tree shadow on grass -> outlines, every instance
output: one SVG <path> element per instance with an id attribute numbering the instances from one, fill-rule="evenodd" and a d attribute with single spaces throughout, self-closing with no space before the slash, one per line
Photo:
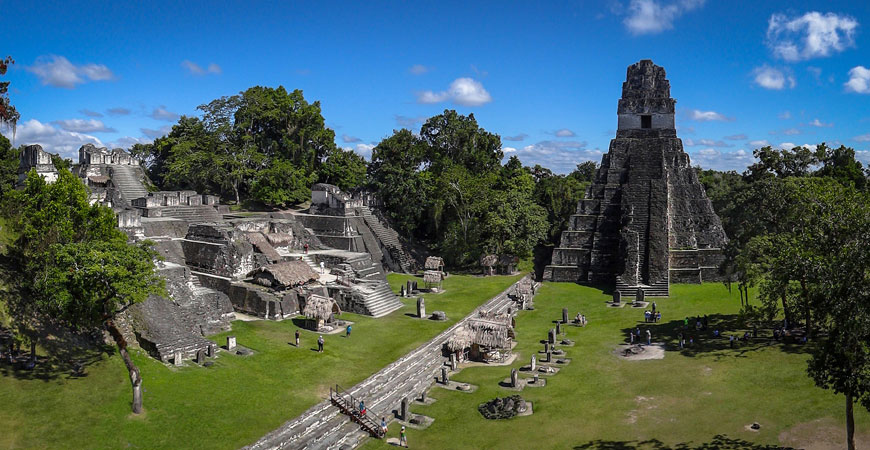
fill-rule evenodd
<path id="1" fill-rule="evenodd" d="M 690 443 L 682 443 L 671 446 L 665 444 L 657 439 L 653 439 L 640 441 L 611 441 L 597 440 L 593 441 L 573 447 L 576 450 L 630 450 L 634 449 L 645 450 L 712 450 L 716 449 L 733 450 L 795 450 L 790 447 L 784 447 L 773 445 L 768 445 L 758 444 L 741 439 L 733 438 L 723 435 L 716 435 L 711 441 L 695 445 Z"/>
<path id="2" fill-rule="evenodd" d="M 102 360 L 105 355 L 112 355 L 118 351 L 115 347 L 100 342 L 97 334 L 77 334 L 61 330 L 43 328 L 39 330 L 39 344 L 45 354 L 41 355 L 37 353 L 36 363 L 32 368 L 28 368 L 30 359 L 29 345 L 17 352 L 13 352 L 13 358 L 11 363 L 8 356 L 11 333 L 7 334 L 8 330 L 0 330 L 4 334 L 2 344 L 4 357 L 0 362 L 0 377 L 14 377 L 18 379 L 50 381 L 60 379 L 72 379 L 88 377 L 87 367 Z"/>
<path id="3" fill-rule="evenodd" d="M 773 332 L 771 328 L 756 329 L 756 337 L 752 337 L 754 331 L 752 327 L 748 327 L 737 314 L 717 314 L 707 315 L 708 325 L 706 329 L 697 329 L 695 325 L 697 317 L 689 317 L 689 326 L 685 327 L 685 319 L 679 319 L 666 322 L 643 322 L 643 311 L 638 311 L 638 322 L 631 327 L 621 329 L 625 343 L 629 343 L 629 332 L 640 329 L 642 338 L 639 342 L 646 343 L 645 330 L 650 330 L 653 343 L 664 343 L 666 351 L 678 351 L 681 355 L 691 357 L 707 355 L 719 358 L 726 357 L 747 357 L 747 353 L 773 347 L 787 353 L 803 354 L 811 352 L 813 343 L 802 344 L 796 339 L 790 338 L 777 341 L 773 337 Z M 685 347 L 680 349 L 678 336 L 682 333 L 685 340 Z M 733 335 L 735 339 L 732 347 L 729 337 Z M 719 337 L 714 336 L 714 330 L 719 330 Z M 749 338 L 744 340 L 744 334 L 749 332 Z"/>

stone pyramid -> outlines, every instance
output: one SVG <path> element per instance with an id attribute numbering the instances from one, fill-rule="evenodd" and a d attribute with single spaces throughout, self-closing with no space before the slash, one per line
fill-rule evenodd
<path id="1" fill-rule="evenodd" d="M 640 287 L 646 296 L 668 296 L 670 282 L 687 283 L 721 280 L 718 269 L 727 237 L 676 133 L 674 122 L 675 100 L 670 97 L 670 85 L 663 68 L 647 59 L 629 66 L 618 105 L 618 126 L 616 136 L 611 142 L 592 183 L 569 221 L 569 229 L 562 233 L 560 245 L 554 249 L 551 264 L 544 269 L 544 280 L 571 281 L 601 286 L 612 286 L 624 296 L 634 297 Z"/>

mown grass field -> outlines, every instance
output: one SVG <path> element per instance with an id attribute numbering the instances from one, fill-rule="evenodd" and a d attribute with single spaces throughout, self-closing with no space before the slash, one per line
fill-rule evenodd
<path id="1" fill-rule="evenodd" d="M 7 366 L 0 366 L 0 448 L 179 448 L 234 449 L 250 443 L 327 397 L 329 386 L 336 383 L 350 387 L 426 341 L 517 280 L 519 276 L 482 278 L 466 276 L 452 276 L 444 282 L 445 294 L 427 296 L 427 311 L 442 310 L 449 316 L 446 322 L 417 320 L 405 315 L 415 311 L 415 300 L 406 298 L 403 308 L 384 318 L 376 319 L 350 314 L 341 316 L 354 322 L 352 336 L 326 335 L 325 354 L 314 352 L 316 334 L 304 330 L 300 349 L 290 345 L 297 327 L 290 321 L 233 322 L 233 331 L 209 337 L 223 345 L 227 334 L 236 335 L 239 344 L 256 351 L 255 355 L 243 357 L 221 353 L 212 367 L 206 368 L 189 363 L 181 369 L 169 368 L 140 353 L 133 354 L 143 376 L 145 413 L 138 417 L 130 414 L 131 388 L 125 367 L 116 352 L 98 357 L 98 361 L 87 367 L 87 376 L 73 379 L 68 372 L 50 372 L 36 379 L 31 372 L 14 372 Z M 395 290 L 411 276 L 390 274 L 389 279 Z"/>
<path id="2" fill-rule="evenodd" d="M 569 283 L 544 283 L 537 296 L 534 311 L 524 311 L 517 317 L 518 359 L 511 367 L 475 367 L 462 370 L 450 379 L 480 386 L 472 395 L 434 387 L 429 394 L 438 400 L 430 406 L 413 405 L 411 411 L 435 418 L 434 425 L 423 431 L 408 429 L 409 445 L 416 449 L 503 448 L 519 449 L 570 448 L 618 449 L 641 448 L 760 448 L 783 445 L 808 448 L 844 448 L 844 398 L 816 387 L 806 374 L 807 347 L 777 344 L 765 340 L 731 349 L 726 340 L 705 339 L 696 347 L 682 351 L 675 347 L 678 330 L 686 316 L 710 315 L 710 331 L 703 333 L 690 332 L 697 337 L 709 336 L 716 327 L 727 333 L 736 331 L 740 303 L 736 288 L 732 295 L 720 284 L 672 285 L 672 298 L 656 301 L 664 320 L 651 326 L 653 340 L 671 344 L 663 360 L 626 361 L 615 356 L 612 351 L 625 340 L 629 329 L 639 326 L 644 330 L 643 311 L 629 307 L 617 309 L 604 306 L 608 297 L 598 290 Z M 568 337 L 576 341 L 576 346 L 564 348 L 572 362 L 548 379 L 545 388 L 526 388 L 519 394 L 534 404 L 534 415 L 499 421 L 485 420 L 477 410 L 479 403 L 517 393 L 500 387 L 498 383 L 509 376 L 510 370 L 528 364 L 530 356 L 542 348 L 540 341 L 560 316 L 562 307 L 568 307 L 572 318 L 578 311 L 586 314 L 590 324 L 585 328 L 566 327 Z M 856 406 L 857 431 L 866 444 L 870 429 L 870 413 Z M 364 449 L 390 448 L 385 441 L 369 440 Z M 760 431 L 750 431 L 745 427 L 755 421 L 762 425 Z M 398 438 L 399 426 L 393 423 L 388 437 Z"/>

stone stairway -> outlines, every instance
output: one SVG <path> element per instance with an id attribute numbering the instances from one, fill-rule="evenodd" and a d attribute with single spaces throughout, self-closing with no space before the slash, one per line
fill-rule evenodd
<path id="1" fill-rule="evenodd" d="M 360 208 L 363 218 L 365 222 L 383 244 L 389 252 L 391 257 L 396 260 L 403 272 L 410 273 L 414 270 L 415 266 L 413 259 L 404 248 L 401 243 L 397 232 L 383 223 L 366 205 Z"/>
<path id="2" fill-rule="evenodd" d="M 139 179 L 133 166 L 123 165 L 111 165 L 111 177 L 113 185 L 119 190 L 122 198 L 129 206 L 133 199 L 144 197 L 148 194 L 147 189 Z"/>
<path id="3" fill-rule="evenodd" d="M 635 298 L 639 288 L 643 288 L 645 297 L 669 297 L 669 279 L 660 280 L 652 285 L 633 286 L 626 283 L 618 277 L 616 283 L 615 290 L 619 291 L 622 297 Z"/>
<path id="4" fill-rule="evenodd" d="M 302 260 L 313 270 L 317 273 L 319 274 L 320 273 L 320 269 L 319 265 L 315 262 L 311 255 L 306 254 L 302 256 Z"/>
<path id="5" fill-rule="evenodd" d="M 373 282 L 367 282 L 361 283 L 355 286 L 355 290 L 361 294 L 366 308 L 373 317 L 382 317 L 402 307 L 402 303 L 392 290 L 386 281 L 378 280 Z"/>
<path id="6" fill-rule="evenodd" d="M 392 417 L 392 411 L 399 408 L 400 401 L 406 397 L 413 399 L 432 386 L 446 361 L 442 354 L 442 346 L 452 334 L 470 318 L 483 309 L 496 312 L 504 312 L 516 303 L 508 296 L 516 289 L 513 285 L 506 290 L 479 307 L 469 315 L 423 345 L 405 355 L 357 385 L 348 390 L 350 394 L 365 401 L 369 413 L 374 417 Z M 252 449 L 349 449 L 358 447 L 369 435 L 326 400 L 314 406 L 295 419 L 289 421 L 247 448 Z"/>
<path id="7" fill-rule="evenodd" d="M 154 208 L 150 208 L 146 213 L 149 218 L 152 211 L 158 212 L 160 217 L 166 217 L 175 218 L 191 222 L 205 222 L 218 221 L 222 219 L 222 215 L 212 206 L 205 205 L 199 206 L 189 206 L 182 205 L 178 206 L 173 206 Z"/>

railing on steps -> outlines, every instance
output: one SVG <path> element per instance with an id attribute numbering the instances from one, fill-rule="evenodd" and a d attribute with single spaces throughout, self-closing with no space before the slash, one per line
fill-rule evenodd
<path id="1" fill-rule="evenodd" d="M 330 386 L 330 399 L 331 403 L 339 408 L 343 414 L 348 415 L 353 422 L 360 424 L 361 428 L 367 432 L 373 437 L 380 439 L 384 438 L 384 433 L 379 424 L 367 414 L 363 414 L 358 410 L 359 400 L 355 398 L 338 385 L 336 384 L 334 388 Z"/>

